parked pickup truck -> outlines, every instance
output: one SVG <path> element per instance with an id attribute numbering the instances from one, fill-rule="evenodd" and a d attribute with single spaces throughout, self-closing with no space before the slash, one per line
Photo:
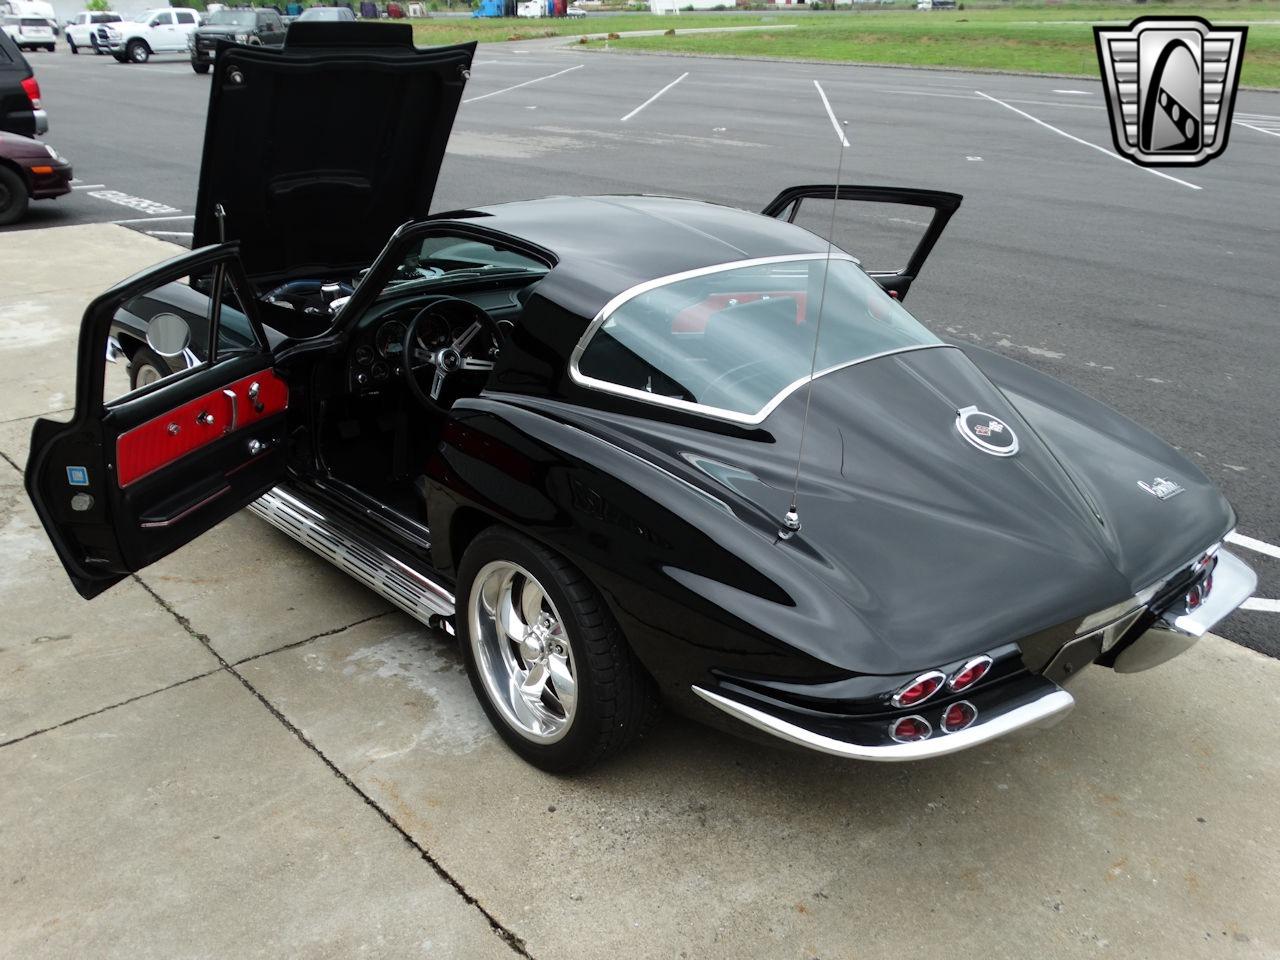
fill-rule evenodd
<path id="1" fill-rule="evenodd" d="M 157 8 L 146 13 L 136 21 L 126 21 L 101 25 L 96 32 L 99 46 L 106 49 L 120 62 L 146 63 L 154 53 L 186 53 L 189 47 L 188 38 L 200 24 L 200 14 L 192 8 Z"/>
<path id="2" fill-rule="evenodd" d="M 189 35 L 189 46 L 192 68 L 198 74 L 207 73 L 214 60 L 217 44 L 221 40 L 250 45 L 283 46 L 286 31 L 280 15 L 270 8 L 222 10 L 206 14 L 203 24 Z"/>

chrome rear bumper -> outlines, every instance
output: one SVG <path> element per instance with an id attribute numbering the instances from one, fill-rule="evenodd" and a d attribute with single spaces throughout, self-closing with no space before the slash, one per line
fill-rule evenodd
<path id="1" fill-rule="evenodd" d="M 1075 702 L 1070 693 L 1043 679 L 1034 691 L 1003 709 L 990 710 L 971 726 L 953 733 L 936 732 L 922 741 L 867 744 L 841 739 L 806 727 L 729 696 L 695 685 L 692 689 L 699 697 L 728 714 L 758 729 L 798 746 L 849 759 L 890 762 L 922 760 L 958 752 L 1019 730 L 1054 725 L 1072 709 Z"/>
<path id="2" fill-rule="evenodd" d="M 1138 672 L 1158 665 L 1189 649 L 1196 641 L 1236 609 L 1253 594 L 1257 586 L 1257 576 L 1250 567 L 1229 551 L 1220 548 L 1217 552 L 1218 563 L 1213 572 L 1214 588 L 1202 604 L 1193 611 L 1167 610 L 1150 628 L 1129 644 L 1115 657 L 1114 669 L 1118 672 Z"/>

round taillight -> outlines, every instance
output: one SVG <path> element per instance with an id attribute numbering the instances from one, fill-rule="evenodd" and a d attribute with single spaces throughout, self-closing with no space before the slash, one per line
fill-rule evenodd
<path id="1" fill-rule="evenodd" d="M 1185 603 L 1187 611 L 1195 610 L 1201 605 L 1202 599 L 1201 587 L 1197 585 L 1191 588 L 1187 593 L 1185 597 Z"/>
<path id="2" fill-rule="evenodd" d="M 954 691 L 960 691 L 972 686 L 985 676 L 990 669 L 993 662 L 991 658 L 986 656 L 982 656 L 970 660 L 952 675 L 948 682 L 949 688 Z"/>
<path id="3" fill-rule="evenodd" d="M 917 677 L 897 692 L 890 700 L 895 707 L 907 707 L 922 703 L 939 690 L 946 681 L 946 675 L 938 671 L 931 671 Z"/>
<path id="4" fill-rule="evenodd" d="M 933 732 L 930 724 L 921 716 L 910 716 L 898 719 L 890 725 L 890 735 L 893 740 L 904 743 L 914 742 L 926 739 Z"/>
<path id="5" fill-rule="evenodd" d="M 976 708 L 970 703 L 966 701 L 961 701 L 949 705 L 943 712 L 941 720 L 941 729 L 947 733 L 959 731 L 971 725 L 976 718 Z"/>

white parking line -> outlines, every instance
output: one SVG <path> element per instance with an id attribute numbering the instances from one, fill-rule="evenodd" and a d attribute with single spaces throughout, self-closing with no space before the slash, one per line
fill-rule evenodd
<path id="1" fill-rule="evenodd" d="M 72 190 L 99 189 L 105 187 L 105 184 L 83 184 L 77 183 L 72 185 Z"/>
<path id="2" fill-rule="evenodd" d="M 1241 604 L 1240 609 L 1265 612 L 1280 613 L 1280 600 L 1272 599 L 1264 599 L 1255 597 L 1247 600 Z"/>
<path id="3" fill-rule="evenodd" d="M 833 111 L 826 94 L 821 85 L 817 80 L 813 80 L 814 85 L 817 90 L 835 131 L 843 146 L 849 148 L 850 144 L 841 127 Z"/>
<path id="4" fill-rule="evenodd" d="M 1054 89 L 1052 92 L 1059 94 L 1081 96 L 1092 96 L 1093 94 L 1088 91 L 1069 89 Z"/>
<path id="5" fill-rule="evenodd" d="M 1268 134 L 1274 136 L 1280 137 L 1280 131 L 1266 128 L 1249 123 L 1237 119 L 1232 121 L 1238 125 L 1243 126 L 1261 133 Z"/>
<path id="6" fill-rule="evenodd" d="M 115 224 L 127 224 L 168 221 L 177 220 L 194 219 L 194 215 L 178 215 L 176 216 L 160 216 L 131 219 L 114 220 L 109 222 Z"/>
<path id="7" fill-rule="evenodd" d="M 189 237 L 193 236 L 192 231 L 158 231 L 148 230 L 144 231 L 149 235 L 160 237 Z"/>
<path id="8" fill-rule="evenodd" d="M 1202 187 L 1169 175 L 1148 167 L 1142 167 L 1132 163 L 1114 152 L 1108 149 L 1070 134 L 1006 102 L 986 94 L 979 90 L 974 90 L 978 95 L 1022 116 L 1047 129 L 1075 142 L 1095 150 L 1105 155 L 1120 161 L 1131 167 L 1179 184 L 1194 190 L 1201 190 Z"/>
<path id="9" fill-rule="evenodd" d="M 586 64 L 580 64 L 545 76 L 536 78 L 486 94 L 465 99 L 461 102 L 466 103 L 475 102 L 489 98 L 539 82 L 557 77 L 582 68 Z"/>
<path id="10" fill-rule="evenodd" d="M 621 122 L 625 122 L 640 112 L 646 107 L 655 101 L 689 75 L 690 73 L 686 72 L 665 86 L 643 103 L 627 114 L 619 119 Z"/>
<path id="11" fill-rule="evenodd" d="M 1226 536 L 1226 541 L 1241 547 L 1276 558 L 1280 558 L 1280 547 L 1269 543 L 1234 532 Z"/>

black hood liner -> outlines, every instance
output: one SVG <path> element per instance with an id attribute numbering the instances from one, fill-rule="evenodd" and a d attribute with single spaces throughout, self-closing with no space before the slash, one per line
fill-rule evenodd
<path id="1" fill-rule="evenodd" d="M 412 28 L 402 24 L 302 23 L 291 25 L 284 48 L 220 44 L 212 84 L 193 235 L 194 247 L 221 242 L 216 206 L 225 209 L 225 240 L 240 240 L 245 271 L 256 281 L 306 275 L 317 276 L 368 266 L 401 223 L 426 217 L 475 49 L 475 43 L 419 50 L 412 45 Z"/>

